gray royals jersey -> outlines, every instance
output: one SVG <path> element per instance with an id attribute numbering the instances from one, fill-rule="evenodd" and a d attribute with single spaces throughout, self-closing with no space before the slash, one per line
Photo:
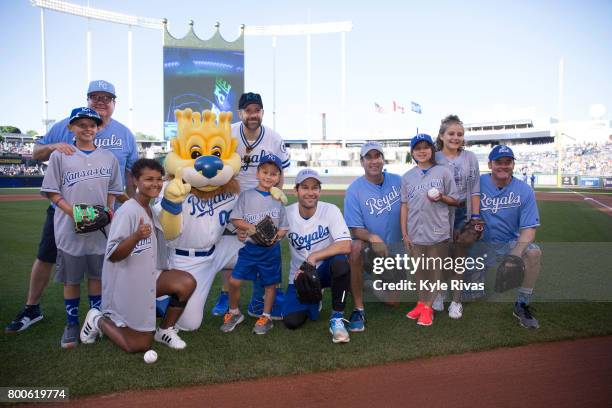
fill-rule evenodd
<path id="1" fill-rule="evenodd" d="M 241 193 L 235 206 L 231 214 L 231 219 L 242 219 L 251 224 L 255 225 L 264 218 L 269 215 L 279 229 L 288 229 L 289 225 L 287 219 L 285 208 L 279 201 L 275 199 L 268 193 L 263 193 L 255 189 L 251 189 Z M 247 242 L 253 242 L 252 238 L 248 238 Z"/>
<path id="2" fill-rule="evenodd" d="M 72 155 L 65 155 L 58 151 L 52 153 L 49 160 L 49 166 L 44 176 L 41 193 L 52 192 L 61 194 L 64 199 L 70 206 L 81 203 L 107 206 L 107 194 L 121 195 L 123 191 L 118 159 L 108 150 L 98 148 L 88 155 L 77 149 Z M 74 230 L 74 220 L 62 210 L 56 210 L 54 217 L 55 240 L 57 248 L 73 256 L 100 254 L 104 254 L 106 245 L 106 238 L 100 230 L 84 234 L 76 234 Z"/>
<path id="3" fill-rule="evenodd" d="M 155 331 L 156 315 L 155 307 L 156 295 L 156 282 L 160 272 L 158 245 L 162 242 L 158 241 L 158 235 L 163 235 L 159 229 L 159 222 L 155 219 L 151 219 L 144 208 L 134 199 L 130 199 L 118 209 L 113 219 L 109 234 L 102 274 L 102 312 L 110 315 L 111 319 L 120 326 L 127 326 L 138 331 Z M 148 238 L 140 240 L 126 259 L 112 263 L 109 259 L 120 243 L 137 231 L 141 217 L 144 223 L 152 226 L 152 233 Z"/>
<path id="4" fill-rule="evenodd" d="M 314 215 L 307 219 L 303 218 L 299 212 L 299 204 L 295 203 L 287 207 L 287 216 L 289 223 L 289 230 L 287 236 L 289 242 L 291 257 L 289 284 L 293 284 L 295 274 L 301 265 L 308 257 L 312 253 L 326 248 L 338 241 L 351 240 L 351 236 L 348 228 L 340 210 L 337 206 L 329 203 L 319 201 Z M 323 261 L 319 261 L 316 266 L 320 266 Z"/>
<path id="5" fill-rule="evenodd" d="M 457 200 L 457 187 L 450 171 L 446 166 L 436 165 L 429 169 L 424 173 L 417 165 L 402 176 L 401 195 L 401 203 L 408 203 L 408 221 L 407 225 L 408 237 L 413 244 L 430 245 L 449 239 L 451 235 L 449 216 L 450 218 L 450 208 L 443 201 L 431 202 L 427 197 L 428 190 L 434 187 L 444 194 Z"/>
<path id="6" fill-rule="evenodd" d="M 248 142 L 244 133 L 242 122 L 232 124 L 232 136 L 238 140 L 237 153 L 241 158 L 241 167 L 237 179 L 240 184 L 241 192 L 255 188 L 258 184 L 256 177 L 256 173 L 260 158 L 271 153 L 279 157 L 282 163 L 283 170 L 287 169 L 290 164 L 290 157 L 283 140 L 279 134 L 272 129 L 263 125 L 261 127 L 260 133 L 256 140 L 252 142 Z M 249 163 L 245 163 L 244 157 L 249 156 Z M 247 154 L 247 146 L 250 146 L 251 151 Z"/>
<path id="7" fill-rule="evenodd" d="M 435 157 L 436 162 L 449 168 L 457 186 L 458 201 L 467 201 L 468 195 L 479 195 L 480 189 L 480 179 L 478 161 L 474 153 L 463 149 L 457 158 L 450 158 L 446 156 L 440 151 L 436 152 Z"/>

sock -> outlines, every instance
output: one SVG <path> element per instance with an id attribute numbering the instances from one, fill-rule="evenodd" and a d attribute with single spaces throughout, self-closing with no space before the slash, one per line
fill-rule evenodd
<path id="1" fill-rule="evenodd" d="M 343 318 L 344 314 L 343 311 L 333 311 L 330 318 L 332 319 L 337 318 Z"/>
<path id="2" fill-rule="evenodd" d="M 40 308 L 39 304 L 35 304 L 37 305 L 25 305 L 25 307 L 24 309 L 27 316 L 37 315 L 40 314 Z"/>
<path id="3" fill-rule="evenodd" d="M 364 312 L 364 308 L 363 307 L 359 308 L 360 307 L 355 307 L 354 310 L 357 311 Z"/>
<path id="4" fill-rule="evenodd" d="M 239 315 L 240 313 L 240 312 L 239 308 L 235 308 L 235 309 L 230 308 L 229 311 L 231 314 L 235 315 Z"/>
<path id="5" fill-rule="evenodd" d="M 264 312 L 263 314 L 262 312 L 262 316 L 264 316 L 268 318 L 269 319 L 271 319 L 271 317 L 270 313 L 268 313 Z"/>
<path id="6" fill-rule="evenodd" d="M 79 298 L 69 299 L 64 299 L 67 318 L 67 323 L 71 325 L 75 324 L 78 325 L 79 323 L 79 310 L 80 296 Z"/>
<path id="7" fill-rule="evenodd" d="M 89 295 L 89 307 L 90 309 L 95 308 L 99 310 L 100 310 L 101 304 L 101 295 Z"/>
<path id="8" fill-rule="evenodd" d="M 521 287 L 518 289 L 517 302 L 518 303 L 522 303 L 526 305 L 528 305 L 530 301 L 530 299 L 533 293 L 533 289 L 531 288 L 527 288 Z"/>

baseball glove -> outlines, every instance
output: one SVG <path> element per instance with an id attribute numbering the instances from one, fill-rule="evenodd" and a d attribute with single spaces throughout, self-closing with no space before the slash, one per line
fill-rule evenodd
<path id="1" fill-rule="evenodd" d="M 507 254 L 502 260 L 497 269 L 495 287 L 495 292 L 501 293 L 511 289 L 519 287 L 522 283 L 525 272 L 525 265 L 523 259 L 518 256 Z"/>
<path id="2" fill-rule="evenodd" d="M 301 272 L 296 278 L 294 282 L 295 287 L 299 301 L 303 304 L 317 304 L 322 300 L 321 287 L 321 283 L 315 266 L 305 261 L 304 261 L 300 267 Z"/>
<path id="3" fill-rule="evenodd" d="M 484 230 L 485 224 L 484 220 L 473 218 L 464 225 L 460 231 L 456 241 L 457 243 L 466 244 L 470 244 L 476 241 L 481 239 Z"/>
<path id="4" fill-rule="evenodd" d="M 276 242 L 277 234 L 278 230 L 270 216 L 267 216 L 260 221 L 259 221 L 253 230 L 251 230 L 250 238 L 258 245 L 263 246 L 273 246 Z"/>
<path id="5" fill-rule="evenodd" d="M 112 211 L 107 207 L 99 205 L 75 204 L 73 207 L 73 216 L 75 223 L 75 233 L 87 233 L 103 229 L 107 225 L 111 222 L 112 216 Z"/>

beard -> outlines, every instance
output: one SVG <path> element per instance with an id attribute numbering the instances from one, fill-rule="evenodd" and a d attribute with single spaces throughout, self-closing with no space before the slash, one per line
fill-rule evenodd
<path id="1" fill-rule="evenodd" d="M 243 125 L 248 129 L 252 131 L 256 130 L 261 126 L 262 122 L 261 120 L 257 119 L 253 120 L 243 121 Z"/>

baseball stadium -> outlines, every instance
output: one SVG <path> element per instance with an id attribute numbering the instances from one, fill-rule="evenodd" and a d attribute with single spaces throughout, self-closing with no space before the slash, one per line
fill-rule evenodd
<path id="1" fill-rule="evenodd" d="M 369 58 L 396 61 L 393 47 L 376 51 L 360 33 L 361 23 L 400 18 L 359 5 L 330 6 L 334 12 L 317 14 L 318 1 L 304 18 L 265 4 L 250 17 L 245 1 L 233 13 L 219 9 L 207 34 L 195 33 L 203 14 L 194 12 L 197 2 L 179 2 L 183 7 L 96 1 L 21 0 L 0 6 L 3 15 L 26 20 L 20 40 L 35 50 L 32 73 L 37 79 L 26 120 L 25 105 L 0 115 L 0 262 L 3 280 L 0 302 L 0 402 L 23 406 L 128 407 L 178 405 L 187 407 L 382 406 L 610 407 L 612 402 L 612 129 L 609 77 L 589 66 L 598 79 L 581 115 L 573 112 L 580 97 L 571 61 L 585 52 L 572 53 L 560 34 L 550 34 L 563 57 L 551 51 L 550 72 L 529 71 L 533 81 L 511 94 L 501 76 L 484 77 L 468 86 L 476 96 L 456 97 L 448 89 L 463 77 L 442 80 L 434 67 L 407 75 L 373 64 L 361 72 Z M 503 18 L 480 2 L 461 10 L 454 5 L 399 7 L 394 14 L 415 13 L 432 25 L 438 13 L 460 18 L 471 10 L 482 20 Z M 368 76 L 408 82 L 417 74 L 432 87 L 442 83 L 448 99 L 417 92 L 398 96 L 390 85 L 358 88 Z M 579 18 L 576 9 L 593 17 L 592 29 L 612 41 L 608 22 L 612 7 L 589 2 L 564 6 L 554 18 Z M 510 73 L 518 71 L 514 59 L 535 58 L 538 46 L 514 33 L 517 43 L 504 43 Z M 116 60 L 120 74 L 101 68 L 97 45 L 104 34 L 124 54 Z M 67 61 L 79 69 L 78 76 L 58 71 L 70 43 L 76 49 Z M 487 97 L 488 80 L 506 94 L 502 108 Z M 1 71 L 7 88 L 25 86 L 14 69 Z M 221 18 L 236 26 L 238 37 L 221 32 Z M 428 258 L 448 260 L 452 266 L 424 266 Z M 533 90 L 539 80 L 546 82 L 543 99 Z M 410 37 L 436 48 L 437 40 Z"/>

